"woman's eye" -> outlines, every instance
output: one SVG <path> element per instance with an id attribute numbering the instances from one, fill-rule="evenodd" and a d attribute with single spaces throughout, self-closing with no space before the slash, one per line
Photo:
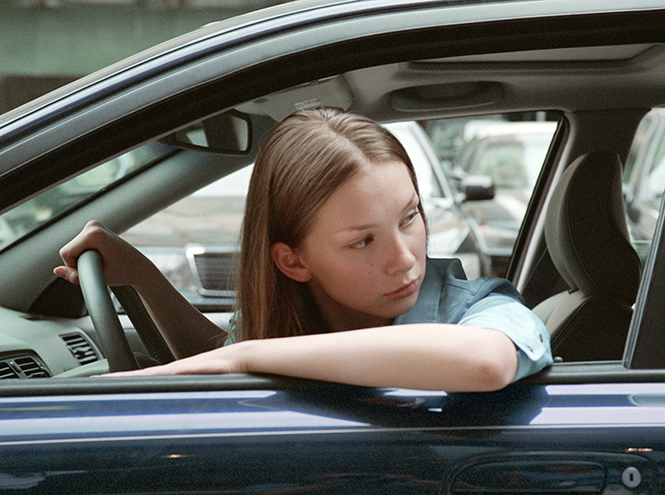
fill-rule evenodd
<path id="1" fill-rule="evenodd" d="M 363 248 L 367 246 L 373 239 L 373 238 L 369 236 L 357 242 L 350 245 L 349 247 L 355 249 Z"/>
<path id="2" fill-rule="evenodd" d="M 403 220 L 402 225 L 405 226 L 409 225 L 413 222 L 417 215 L 419 215 L 420 212 L 417 210 L 411 213 Z"/>

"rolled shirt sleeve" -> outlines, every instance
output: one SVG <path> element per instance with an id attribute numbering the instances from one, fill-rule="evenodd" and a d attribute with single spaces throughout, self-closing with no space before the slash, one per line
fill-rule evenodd
<path id="1" fill-rule="evenodd" d="M 475 303 L 467 310 L 458 324 L 497 330 L 508 336 L 517 347 L 519 367 L 513 382 L 535 373 L 552 364 L 549 334 L 543 322 L 530 310 L 525 306 L 511 297 L 500 294 L 491 294 Z"/>

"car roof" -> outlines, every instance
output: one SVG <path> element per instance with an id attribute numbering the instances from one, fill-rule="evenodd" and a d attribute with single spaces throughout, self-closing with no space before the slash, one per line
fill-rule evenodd
<path id="1" fill-rule="evenodd" d="M 578 2 L 566 0 L 521 0 L 429 1 L 419 0 L 379 1 L 373 0 L 317 1 L 302 0 L 290 2 L 206 25 L 194 31 L 151 48 L 72 83 L 42 98 L 37 99 L 0 117 L 0 128 L 16 119 L 74 93 L 95 87 L 93 98 L 119 88 L 118 75 L 133 75 L 123 79 L 128 83 L 161 72 L 189 58 L 201 57 L 201 50 L 212 52 L 223 46 L 225 36 L 247 30 L 243 38 L 272 36 L 276 33 L 302 29 L 315 19 L 317 23 L 346 21 L 350 18 L 365 15 L 398 15 L 404 12 L 427 13 L 436 9 L 447 12 L 445 16 L 433 16 L 430 26 L 439 26 L 488 21 L 507 23 L 529 19 L 533 21 L 559 15 L 564 19 L 577 14 L 581 21 L 602 15 L 609 19 L 613 16 L 662 9 L 662 5 L 655 1 L 602 2 L 593 0 Z M 441 63 L 453 64 L 467 72 L 471 67 L 462 64 L 476 64 L 474 72 L 479 75 L 503 67 L 506 71 L 519 72 L 519 67 L 510 65 L 533 63 L 533 69 L 540 67 L 540 74 L 533 72 L 534 84 L 548 74 L 558 73 L 559 78 L 568 66 L 571 73 L 571 82 L 587 80 L 591 72 L 600 78 L 610 73 L 606 65 L 614 63 L 616 69 L 631 63 L 641 63 L 647 70 L 651 59 L 662 57 L 661 50 L 652 42 L 624 44 L 617 35 L 615 47 L 603 40 L 595 46 L 587 46 L 586 40 L 580 46 L 558 47 L 556 41 L 550 44 L 533 41 L 533 48 L 525 43 L 507 51 L 500 49 L 494 55 L 491 49 L 481 55 L 473 53 L 420 60 L 420 69 L 442 73 Z M 574 84 L 567 93 L 557 96 L 580 102 Z M 628 71 L 616 71 L 612 77 L 635 77 Z M 405 23 L 403 29 L 407 32 L 411 27 Z M 547 33 L 542 32 L 540 37 L 545 41 Z M 564 30 L 563 35 L 570 36 L 570 31 Z M 644 101 L 646 95 L 642 94 L 639 99 Z M 101 80 L 108 83 L 100 86 Z M 373 29 L 366 32 L 369 37 Z"/>

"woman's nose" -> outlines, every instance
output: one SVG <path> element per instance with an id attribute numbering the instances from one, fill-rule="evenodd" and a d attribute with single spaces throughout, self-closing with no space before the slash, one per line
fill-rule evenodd
<path id="1" fill-rule="evenodd" d="M 410 270 L 414 265 L 416 258 L 407 241 L 403 236 L 396 236 L 392 243 L 392 248 L 386 260 L 386 274 L 391 275 Z"/>

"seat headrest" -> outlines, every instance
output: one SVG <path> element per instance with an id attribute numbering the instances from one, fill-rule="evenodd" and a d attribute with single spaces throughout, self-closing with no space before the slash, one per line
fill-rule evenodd
<path id="1" fill-rule="evenodd" d="M 578 289 L 588 295 L 604 294 L 613 296 L 630 305 L 635 301 L 640 281 L 641 267 L 639 257 L 631 244 L 626 221 L 622 190 L 622 167 L 620 159 L 616 153 L 601 151 L 586 153 L 578 158 L 565 170 L 555 188 L 546 215 L 545 235 L 547 247 L 556 268 L 571 289 Z"/>

